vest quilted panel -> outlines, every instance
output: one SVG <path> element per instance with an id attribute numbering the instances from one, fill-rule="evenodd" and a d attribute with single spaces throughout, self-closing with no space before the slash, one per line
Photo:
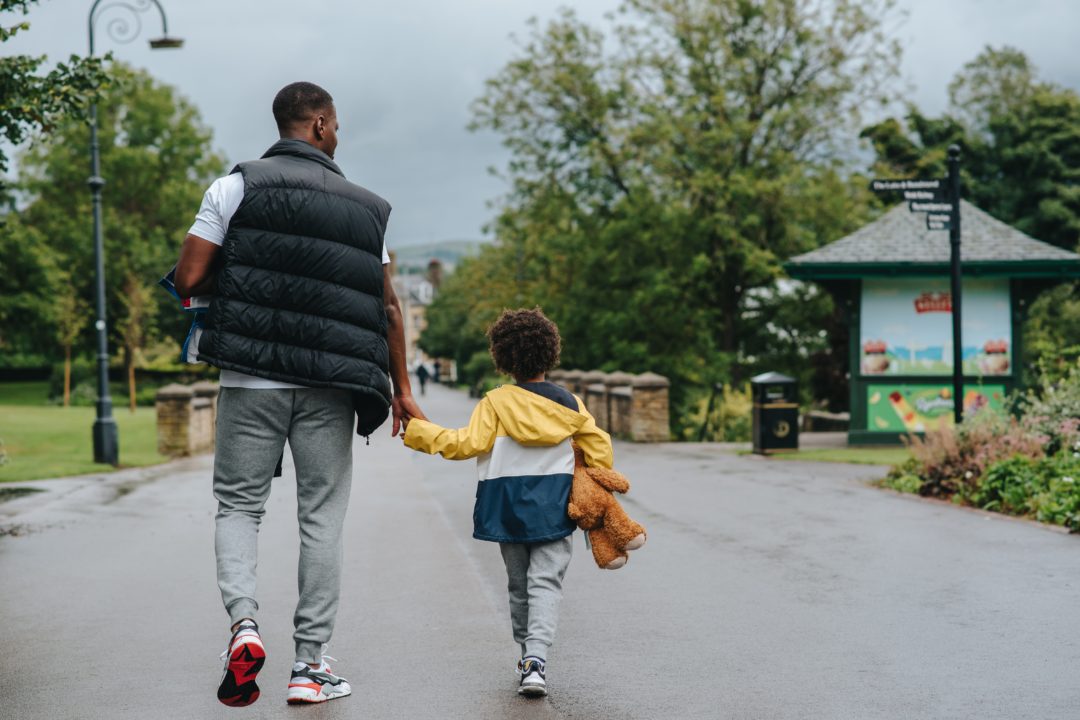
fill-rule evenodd
<path id="1" fill-rule="evenodd" d="M 261 159 L 236 166 L 244 178 L 244 198 L 230 222 L 222 251 L 223 263 L 199 347 L 200 357 L 212 365 L 274 380 L 311 386 L 347 389 L 377 402 L 383 418 L 391 396 L 388 369 L 387 321 L 384 308 L 382 246 L 391 206 L 378 196 L 346 180 L 332 160 L 315 148 L 299 140 L 280 140 Z"/>

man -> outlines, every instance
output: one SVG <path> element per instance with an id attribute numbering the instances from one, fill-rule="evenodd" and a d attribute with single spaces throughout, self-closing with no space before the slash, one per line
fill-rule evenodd
<path id="1" fill-rule="evenodd" d="M 299 81 L 283 88 L 274 99 L 273 112 L 281 137 L 259 160 L 243 163 L 211 186 L 181 250 L 174 283 L 181 296 L 213 296 L 202 335 L 195 340 L 198 359 L 221 368 L 213 488 L 218 504 L 215 541 L 218 583 L 233 627 L 218 697 L 227 706 L 248 706 L 260 695 L 255 678 L 266 657 L 255 620 L 257 537 L 274 470 L 287 438 L 295 463 L 300 531 L 299 599 L 294 618 L 295 663 L 287 692 L 288 703 L 315 703 L 351 694 L 349 683 L 329 670 L 322 653 L 332 634 L 339 599 L 343 522 L 350 491 L 354 416 L 358 434 L 369 435 L 393 412 L 392 434 L 397 436 L 401 422 L 422 414 L 413 399 L 407 371 L 401 309 L 392 286 L 384 235 L 391 207 L 383 198 L 347 181 L 333 160 L 339 127 L 332 96 L 314 84 Z"/>
<path id="2" fill-rule="evenodd" d="M 422 396 L 426 394 L 426 383 L 430 375 L 430 374 L 425 365 L 421 361 L 418 365 L 415 372 L 420 385 Z"/>

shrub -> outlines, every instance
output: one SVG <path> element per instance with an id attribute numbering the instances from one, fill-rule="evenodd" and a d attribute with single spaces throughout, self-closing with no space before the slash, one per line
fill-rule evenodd
<path id="1" fill-rule="evenodd" d="M 1015 401 L 1016 409 L 1023 415 L 1025 427 L 1047 438 L 1046 454 L 1053 455 L 1065 449 L 1072 451 L 1080 449 L 1080 368 L 1073 367 L 1067 374 L 1053 381 L 1047 380 Z"/>
<path id="2" fill-rule="evenodd" d="M 684 440 L 697 441 L 716 441 L 739 442 L 749 440 L 751 435 L 752 401 L 749 387 L 737 388 L 723 383 L 712 390 L 700 389 L 690 392 L 677 412 L 676 424 L 677 436 Z"/>
<path id="3" fill-rule="evenodd" d="M 71 387 L 74 405 L 75 390 L 78 386 L 88 382 L 93 390 L 93 397 L 88 404 L 96 403 L 96 387 L 97 367 L 94 359 L 86 357 L 74 357 L 71 363 Z M 49 384 L 49 398 L 51 402 L 62 403 L 64 383 L 64 362 L 53 363 Z"/>
<path id="4" fill-rule="evenodd" d="M 1080 459 L 1071 453 L 1037 459 L 1026 458 L 1018 456 L 998 462 L 988 468 L 978 483 L 964 499 L 971 504 L 984 509 L 1032 517 L 1040 521 L 1065 526 L 1074 532 L 1080 531 Z"/>
<path id="5" fill-rule="evenodd" d="M 965 421 L 958 430 L 952 427 L 926 433 L 925 437 L 910 436 L 906 441 L 917 464 L 916 474 L 924 480 L 919 494 L 938 497 L 947 497 L 962 491 L 969 492 L 969 486 L 977 484 L 983 473 L 991 464 L 1015 456 L 1040 459 L 1045 453 L 1046 437 L 1036 433 L 1014 419 L 990 412 L 981 412 Z"/>
<path id="6" fill-rule="evenodd" d="M 72 385 L 70 400 L 70 405 L 74 407 L 93 406 L 97 403 L 98 395 L 96 379 L 91 378 Z M 62 399 L 56 399 L 58 403 Z"/>
<path id="7" fill-rule="evenodd" d="M 920 493 L 923 485 L 923 479 L 920 475 L 922 465 L 916 458 L 912 457 L 902 463 L 893 467 L 881 482 L 882 486 L 901 492 L 914 494 Z"/>
<path id="8" fill-rule="evenodd" d="M 1013 514 L 1025 514 L 1030 511 L 1029 502 L 1034 495 L 1044 489 L 1043 477 L 1039 470 L 1038 461 L 1032 458 L 1017 455 L 993 464 L 982 475 L 977 483 L 968 483 L 962 495 L 963 499 L 973 505 L 980 508 Z"/>

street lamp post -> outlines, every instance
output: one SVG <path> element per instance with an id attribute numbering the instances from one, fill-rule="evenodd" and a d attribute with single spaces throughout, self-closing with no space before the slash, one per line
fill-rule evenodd
<path id="1" fill-rule="evenodd" d="M 118 465 L 118 431 L 112 412 L 112 406 L 108 383 L 108 360 L 104 255 L 101 208 L 101 198 L 105 180 L 101 175 L 96 102 L 90 108 L 91 177 L 87 180 L 92 196 L 94 254 L 95 260 L 95 287 L 98 382 L 98 396 L 93 433 L 94 462 Z M 150 40 L 151 49 L 180 48 L 183 40 L 168 35 L 166 14 L 158 0 L 114 0 L 103 4 L 103 0 L 94 0 L 88 18 L 89 56 L 93 58 L 95 50 L 95 22 L 109 9 L 116 8 L 124 12 L 124 16 L 112 19 L 107 26 L 109 36 L 121 43 L 133 41 L 141 29 L 140 14 L 155 6 L 161 16 L 163 37 Z"/>

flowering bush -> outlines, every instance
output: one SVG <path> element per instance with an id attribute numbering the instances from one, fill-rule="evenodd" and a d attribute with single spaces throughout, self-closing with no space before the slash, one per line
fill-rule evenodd
<path id="1" fill-rule="evenodd" d="M 1080 452 L 1080 368 L 1073 367 L 1064 377 L 1052 382 L 1046 382 L 1018 399 L 1015 404 L 1019 413 L 1023 415 L 1025 426 L 1047 437 L 1046 454 L 1053 455 L 1061 451 Z"/>
<path id="2" fill-rule="evenodd" d="M 1047 438 L 1011 418 L 1007 418 L 992 412 L 981 412 L 965 421 L 958 430 L 950 428 L 929 432 L 922 438 L 911 436 L 907 441 L 915 462 L 907 467 L 907 472 L 912 472 L 923 480 L 918 493 L 929 496 L 948 497 L 978 482 L 986 469 L 993 463 L 1016 456 L 1036 459 L 1043 457 Z"/>
<path id="3" fill-rule="evenodd" d="M 1080 370 L 1074 369 L 1065 376 L 1047 383 L 1015 401 L 1011 407 L 1023 416 L 1020 420 L 985 411 L 969 418 L 956 430 L 949 428 L 928 433 L 922 438 L 913 436 L 907 441 L 913 457 L 892 470 L 883 484 L 894 489 L 938 497 L 946 497 L 984 509 L 1036 518 L 1041 521 L 1065 526 L 1080 533 Z"/>

